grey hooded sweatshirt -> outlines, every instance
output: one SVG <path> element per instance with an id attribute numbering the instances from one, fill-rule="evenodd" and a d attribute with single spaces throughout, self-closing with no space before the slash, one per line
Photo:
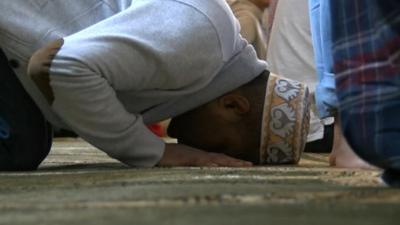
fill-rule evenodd
<path id="1" fill-rule="evenodd" d="M 47 0 L 15 1 L 0 1 L 0 44 L 10 59 L 20 60 L 20 68 L 14 68 L 22 83 L 46 116 L 56 126 L 72 129 L 83 138 L 109 155 L 130 166 L 154 166 L 161 159 L 165 146 L 164 142 L 149 131 L 145 125 L 178 115 L 201 105 L 250 81 L 259 75 L 266 67 L 265 62 L 258 60 L 255 51 L 239 34 L 239 26 L 224 0 L 87 0 L 83 1 L 65 0 Z M 52 105 L 48 105 L 44 98 L 31 81 L 26 76 L 26 65 L 31 54 L 38 48 L 50 41 L 62 37 L 65 43 L 54 59 L 50 69 L 50 84 L 53 90 L 55 99 Z"/>

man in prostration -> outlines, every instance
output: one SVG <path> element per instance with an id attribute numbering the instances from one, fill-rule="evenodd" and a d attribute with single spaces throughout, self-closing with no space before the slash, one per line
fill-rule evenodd
<path id="1" fill-rule="evenodd" d="M 52 140 L 51 127 L 70 129 L 110 156 L 132 167 L 173 166 L 249 166 L 253 164 L 278 163 L 296 163 L 299 159 L 307 132 L 308 116 L 308 90 L 302 83 L 281 78 L 268 72 L 264 61 L 258 60 L 255 50 L 239 34 L 239 25 L 224 0 L 197 1 L 193 0 L 142 0 L 72 1 L 15 0 L 0 3 L 0 45 L 1 49 L 0 116 L 0 170 L 35 170 L 48 154 Z M 145 125 L 166 119 L 173 118 L 169 129 L 171 136 L 178 138 L 178 144 L 167 144 L 149 131 Z"/>

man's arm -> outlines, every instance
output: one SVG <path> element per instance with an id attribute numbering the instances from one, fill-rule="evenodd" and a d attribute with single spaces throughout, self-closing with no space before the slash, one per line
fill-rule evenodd
<path id="1" fill-rule="evenodd" d="M 53 108 L 74 131 L 87 141 L 105 152 L 112 157 L 117 159 L 126 164 L 132 166 L 154 166 L 159 162 L 163 154 L 165 146 L 164 142 L 149 131 L 142 121 L 141 116 L 127 112 L 122 104 L 118 99 L 115 92 L 109 82 L 81 62 L 70 58 L 66 59 L 62 58 L 58 61 L 69 61 L 66 63 L 60 63 L 54 60 L 55 55 L 58 53 L 64 43 L 64 40 L 56 40 L 38 51 L 31 57 L 28 69 L 28 73 L 33 79 Z M 55 72 L 53 76 L 49 76 L 49 70 L 52 65 Z"/>
<path id="2" fill-rule="evenodd" d="M 250 166 L 251 163 L 229 157 L 223 154 L 211 153 L 179 144 L 165 144 L 145 127 L 139 115 L 130 114 L 124 108 L 116 97 L 114 91 L 102 77 L 91 73 L 90 70 L 76 69 L 76 74 L 65 75 L 59 74 L 52 79 L 53 85 L 50 85 L 49 70 L 54 57 L 63 45 L 63 40 L 56 40 L 36 52 L 32 57 L 29 64 L 28 73 L 35 82 L 49 102 L 72 128 L 86 140 L 111 156 L 131 166 L 151 166 L 155 165 L 164 166 Z M 115 128 L 116 124 L 124 129 Z M 57 70 L 65 70 L 68 68 L 60 68 Z"/>

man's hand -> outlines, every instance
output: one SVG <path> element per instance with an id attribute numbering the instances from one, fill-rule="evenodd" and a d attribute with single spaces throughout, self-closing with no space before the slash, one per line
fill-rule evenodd
<path id="1" fill-rule="evenodd" d="M 165 152 L 162 158 L 158 164 L 158 166 L 194 166 L 217 167 L 219 166 L 224 167 L 251 167 L 253 163 L 233 158 L 223 154 L 217 153 L 207 152 L 197 149 L 181 144 L 166 144 Z"/>
<path id="2" fill-rule="evenodd" d="M 64 42 L 64 39 L 58 39 L 48 44 L 34 53 L 30 59 L 28 67 L 28 74 L 35 83 L 39 89 L 46 98 L 50 105 L 53 103 L 54 97 L 53 92 L 50 85 L 49 71 L 52 61 L 57 53 L 61 48 Z"/>

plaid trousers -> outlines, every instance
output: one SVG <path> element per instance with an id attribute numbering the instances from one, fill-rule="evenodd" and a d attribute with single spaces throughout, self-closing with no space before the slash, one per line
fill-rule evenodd
<path id="1" fill-rule="evenodd" d="M 400 171 L 400 33 L 400 2 L 396 0 L 331 0 L 332 36 L 333 70 L 335 74 L 336 86 L 336 92 L 339 102 L 339 111 L 345 136 L 357 154 L 369 162 L 382 168 Z"/>

